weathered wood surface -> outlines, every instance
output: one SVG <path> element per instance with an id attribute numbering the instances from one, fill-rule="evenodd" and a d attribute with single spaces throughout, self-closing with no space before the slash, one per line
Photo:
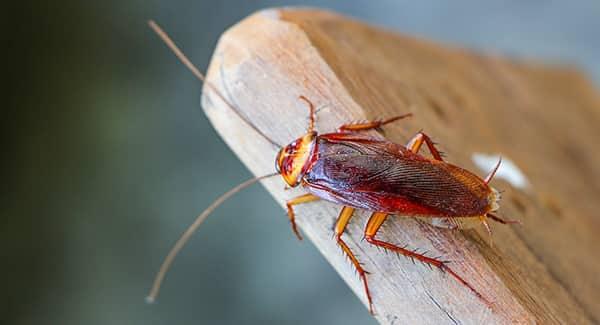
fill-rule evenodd
<path id="1" fill-rule="evenodd" d="M 295 9 L 272 9 L 253 14 L 222 35 L 207 75 L 256 125 L 280 143 L 287 143 L 304 133 L 307 125 L 307 109 L 297 96 L 304 95 L 323 108 L 318 114 L 317 129 L 322 132 L 331 131 L 344 122 L 382 117 L 413 111 L 415 118 L 385 127 L 385 137 L 403 144 L 421 127 L 440 143 L 450 162 L 484 175 L 471 161 L 473 152 L 499 153 L 515 162 L 530 179 L 530 190 L 520 190 L 501 180 L 494 181 L 494 187 L 505 190 L 501 211 L 506 215 L 524 221 L 522 227 L 493 224 L 495 246 L 489 247 L 485 230 L 447 231 L 401 217 L 388 219 L 381 235 L 386 240 L 428 250 L 453 261 L 452 267 L 494 303 L 491 309 L 452 278 L 434 269 L 383 253 L 360 240 L 368 212 L 359 212 L 350 223 L 347 241 L 371 273 L 369 279 L 378 319 L 381 323 L 428 324 L 553 323 L 585 324 L 600 322 L 600 277 L 598 200 L 600 196 L 600 98 L 587 79 L 572 70 L 510 60 L 447 47 L 378 29 L 329 12 Z M 220 134 L 252 172 L 258 175 L 272 172 L 276 150 L 232 113 L 218 98 L 204 88 L 203 107 Z M 298 224 L 361 299 L 366 301 L 362 285 L 353 268 L 332 239 L 332 225 L 341 207 L 325 202 L 318 202 L 297 207 Z M 302 193 L 302 188 L 285 191 L 282 179 L 263 182 L 279 203 Z"/>

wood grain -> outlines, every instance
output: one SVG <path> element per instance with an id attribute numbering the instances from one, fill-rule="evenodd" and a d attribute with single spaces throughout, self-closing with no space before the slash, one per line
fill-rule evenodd
<path id="1" fill-rule="evenodd" d="M 490 248 L 484 229 L 457 231 L 442 230 L 408 218 L 396 217 L 387 222 L 381 236 L 388 241 L 428 250 L 453 261 L 454 270 L 468 279 L 493 304 L 490 309 L 469 291 L 447 275 L 406 259 L 388 255 L 361 241 L 363 228 L 368 212 L 360 212 L 352 220 L 346 240 L 371 273 L 369 278 L 378 319 L 381 323 L 416 324 L 596 323 L 600 321 L 600 260 L 598 256 L 600 221 L 597 210 L 600 193 L 600 153 L 595 147 L 600 141 L 600 96 L 588 81 L 576 71 L 529 62 L 525 63 L 436 44 L 375 28 L 333 13 L 307 9 L 272 9 L 256 13 L 231 28 L 221 37 L 208 72 L 208 78 L 230 98 L 254 124 L 281 144 L 287 143 L 303 134 L 307 125 L 307 109 L 297 96 L 304 95 L 322 108 L 318 113 L 317 130 L 327 132 L 348 121 L 386 117 L 411 111 L 416 115 L 413 119 L 385 127 L 385 137 L 403 144 L 418 130 L 425 129 L 441 146 L 450 162 L 484 175 L 471 161 L 472 153 L 499 153 L 516 163 L 526 174 L 531 184 L 529 190 L 518 189 L 503 181 L 494 181 L 494 187 L 505 190 L 501 210 L 503 214 L 524 221 L 522 228 L 493 224 L 494 246 Z M 272 172 L 277 149 L 266 142 L 205 87 L 203 95 L 203 106 L 211 121 L 227 143 L 254 174 L 260 175 Z M 366 301 L 360 281 L 332 238 L 331 227 L 341 207 L 325 202 L 316 202 L 297 207 L 298 225 L 361 299 Z M 263 182 L 282 207 L 287 199 L 303 193 L 302 189 L 285 190 L 281 178 Z"/>

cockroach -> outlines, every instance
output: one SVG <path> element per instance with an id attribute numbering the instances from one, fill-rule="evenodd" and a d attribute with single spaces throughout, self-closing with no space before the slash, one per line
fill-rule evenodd
<path id="1" fill-rule="evenodd" d="M 500 193 L 489 185 L 500 165 L 501 160 L 484 179 L 467 170 L 446 162 L 429 135 L 419 131 L 405 146 L 368 136 L 361 132 L 379 129 L 390 123 L 409 117 L 411 113 L 380 120 L 341 125 L 334 133 L 318 134 L 315 130 L 315 106 L 307 97 L 298 96 L 309 108 L 309 124 L 305 134 L 284 146 L 277 143 L 260 130 L 234 105 L 197 69 L 158 25 L 150 21 L 150 26 L 188 68 L 244 121 L 271 144 L 281 148 L 275 158 L 275 173 L 249 179 L 219 197 L 197 218 L 176 243 L 163 262 L 147 299 L 151 302 L 157 297 L 162 281 L 174 258 L 194 232 L 212 211 L 237 192 L 263 179 L 280 175 L 288 187 L 303 187 L 308 193 L 286 201 L 288 215 L 293 231 L 298 238 L 303 239 L 295 224 L 294 206 L 320 200 L 330 201 L 343 206 L 334 227 L 334 238 L 356 269 L 363 283 L 370 313 L 374 312 L 366 271 L 343 238 L 344 231 L 356 209 L 372 211 L 364 231 L 364 239 L 369 243 L 433 266 L 448 273 L 485 302 L 490 304 L 474 287 L 448 266 L 448 262 L 378 239 L 377 235 L 383 223 L 391 215 L 429 220 L 435 226 L 452 229 L 471 227 L 476 224 L 483 224 L 491 236 L 488 219 L 505 224 L 519 222 L 514 220 L 504 220 L 493 213 L 499 209 Z M 425 143 L 432 158 L 421 155 L 420 150 Z"/>

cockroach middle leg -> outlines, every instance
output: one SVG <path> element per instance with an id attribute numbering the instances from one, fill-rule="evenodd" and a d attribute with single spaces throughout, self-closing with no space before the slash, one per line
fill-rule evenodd
<path id="1" fill-rule="evenodd" d="M 410 150 L 414 153 L 418 153 L 423 143 L 425 143 L 432 155 L 436 160 L 443 161 L 443 156 L 441 152 L 437 150 L 434 143 L 429 136 L 422 132 L 419 132 L 410 140 L 406 146 L 406 148 Z"/>
<path id="2" fill-rule="evenodd" d="M 365 290 L 369 305 L 369 310 L 371 314 L 374 314 L 372 299 L 369 290 L 366 275 L 368 272 L 364 270 L 361 264 L 345 242 L 343 241 L 342 236 L 351 217 L 355 209 L 347 206 L 344 206 L 338 218 L 334 228 L 336 241 L 339 244 L 343 251 L 349 258 L 354 266 L 355 266 L 360 277 L 363 282 Z"/>
<path id="3" fill-rule="evenodd" d="M 294 205 L 315 201 L 321 199 L 313 194 L 309 193 L 302 195 L 287 201 L 286 203 L 288 216 L 291 223 L 292 229 L 300 241 L 302 237 L 298 230 L 295 221 L 295 214 L 293 208 Z"/>
<path id="4" fill-rule="evenodd" d="M 375 129 L 380 129 L 384 125 L 412 116 L 412 113 L 408 113 L 401 115 L 395 116 L 387 119 L 381 120 L 368 121 L 363 123 L 352 123 L 343 125 L 338 128 L 338 132 L 354 132 L 370 130 Z"/>
<path id="5" fill-rule="evenodd" d="M 397 253 L 422 262 L 426 264 L 434 266 L 445 272 L 450 274 L 462 284 L 468 288 L 478 297 L 489 305 L 489 302 L 465 280 L 451 269 L 447 264 L 448 262 L 436 258 L 432 258 L 408 249 L 383 241 L 376 239 L 375 237 L 381 226 L 387 218 L 389 214 L 382 212 L 375 212 L 368 220 L 364 235 L 366 240 L 370 243 L 374 245 Z"/>

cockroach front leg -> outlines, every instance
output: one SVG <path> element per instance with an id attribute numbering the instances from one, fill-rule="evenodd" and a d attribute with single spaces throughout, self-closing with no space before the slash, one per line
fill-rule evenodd
<path id="1" fill-rule="evenodd" d="M 470 284 L 451 269 L 447 264 L 448 262 L 435 258 L 430 257 L 390 243 L 376 239 L 375 237 L 381 226 L 388 216 L 388 214 L 381 212 L 375 212 L 368 220 L 364 235 L 367 241 L 372 244 L 408 257 L 412 259 L 415 259 L 429 265 L 432 265 L 452 275 L 457 280 L 472 291 L 477 296 L 489 305 L 489 302 L 483 298 L 481 294 L 473 288 Z"/>
<path id="2" fill-rule="evenodd" d="M 406 114 L 397 116 L 387 119 L 381 120 L 369 121 L 362 123 L 352 123 L 343 125 L 338 128 L 338 132 L 353 132 L 364 131 L 374 129 L 380 129 L 384 125 L 391 123 L 404 118 L 412 116 L 412 113 L 408 113 Z"/>
<path id="3" fill-rule="evenodd" d="M 308 193 L 297 197 L 287 201 L 286 203 L 288 216 L 291 223 L 292 229 L 300 241 L 302 237 L 297 228 L 295 221 L 295 214 L 293 208 L 294 205 L 315 201 L 321 199 L 313 194 Z"/>
<path id="4" fill-rule="evenodd" d="M 406 146 L 406 148 L 410 150 L 414 153 L 418 153 L 423 143 L 425 143 L 432 155 L 436 160 L 443 161 L 443 156 L 441 152 L 437 150 L 434 143 L 429 136 L 422 132 L 419 132 L 410 140 Z"/>
<path id="5" fill-rule="evenodd" d="M 334 228 L 336 241 L 343 251 L 349 258 L 352 263 L 355 267 L 360 277 L 363 282 L 369 306 L 369 310 L 371 314 L 374 314 L 372 299 L 369 290 L 366 275 L 368 272 L 364 270 L 361 264 L 345 242 L 342 238 L 342 236 L 351 217 L 355 209 L 347 206 L 345 206 L 340 213 Z"/>

